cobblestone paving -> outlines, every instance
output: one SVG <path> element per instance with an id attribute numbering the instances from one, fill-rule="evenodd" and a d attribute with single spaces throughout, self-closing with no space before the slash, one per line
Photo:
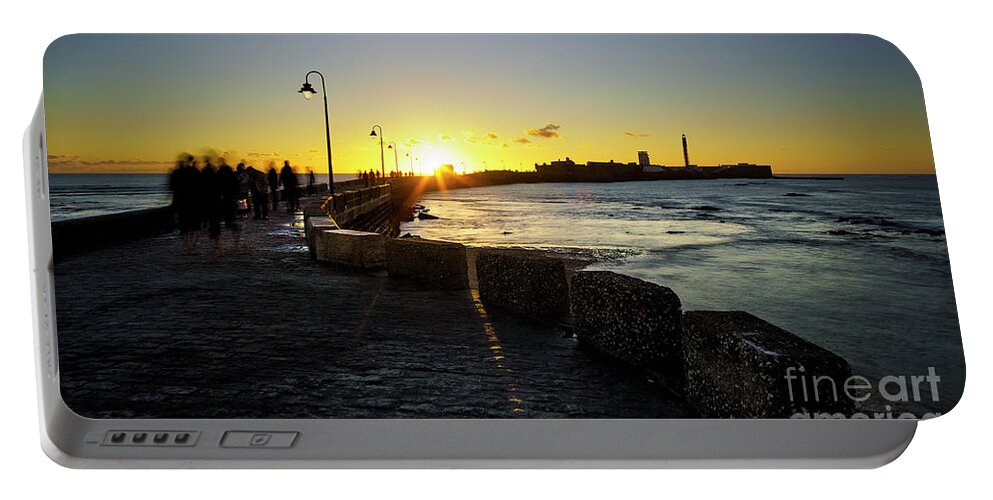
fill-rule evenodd
<path id="1" fill-rule="evenodd" d="M 242 221 L 242 232 L 225 231 L 218 249 L 203 237 L 197 251 L 186 252 L 177 233 L 159 236 L 64 259 L 54 268 L 62 393 L 69 407 L 87 417 L 188 418 L 367 418 L 522 417 L 633 418 L 694 416 L 691 410 L 667 391 L 640 375 L 580 348 L 574 339 L 556 328 L 481 305 L 470 293 L 431 290 L 379 274 L 354 273 L 315 263 L 306 252 L 299 220 L 282 213 L 269 221 Z"/>

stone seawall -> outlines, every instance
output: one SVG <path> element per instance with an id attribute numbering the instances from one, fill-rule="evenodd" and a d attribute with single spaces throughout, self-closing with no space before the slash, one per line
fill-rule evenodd
<path id="1" fill-rule="evenodd" d="M 350 184 L 356 184 L 356 189 L 342 190 L 336 183 L 336 192 L 333 196 L 304 205 L 302 209 L 307 219 L 316 218 L 329 218 L 337 228 L 377 233 L 391 237 L 399 235 L 399 225 L 398 212 L 393 205 L 391 186 L 387 184 L 365 187 L 364 181 L 357 182 L 351 180 Z"/>
<path id="2" fill-rule="evenodd" d="M 847 362 L 836 354 L 745 312 L 703 311 L 683 312 L 679 297 L 669 288 L 610 271 L 570 271 L 564 260 L 537 252 L 484 248 L 474 249 L 475 259 L 465 259 L 465 248 L 461 244 L 413 239 L 386 239 L 386 259 L 390 277 L 418 282 L 427 287 L 462 288 L 471 274 L 481 303 L 570 329 L 582 344 L 639 371 L 666 387 L 661 389 L 680 395 L 703 415 L 719 418 L 788 418 L 797 414 L 848 416 L 856 409 L 841 393 L 851 371 Z M 363 256 L 346 256 L 350 252 L 366 252 L 350 240 L 368 239 L 379 234 L 350 232 L 337 250 L 320 247 L 335 243 L 331 238 L 316 238 L 317 255 L 336 254 L 338 262 L 362 261 Z M 325 230 L 328 235 L 341 231 Z"/>
<path id="3" fill-rule="evenodd" d="M 417 238 L 391 238 L 386 241 L 386 266 L 390 276 L 413 281 L 436 288 L 452 290 L 460 290 L 469 288 L 466 250 L 463 244 Z"/>
<path id="4" fill-rule="evenodd" d="M 569 314 L 569 288 L 565 266 L 563 260 L 532 253 L 515 253 L 494 249 L 478 250 L 475 260 L 475 274 L 480 297 L 483 302 L 494 304 L 521 314 L 525 314 L 548 322 L 559 322 L 561 318 Z"/>
<path id="5" fill-rule="evenodd" d="M 573 277 L 570 298 L 572 310 L 575 316 L 575 332 L 579 340 L 602 352 L 646 371 L 676 389 L 681 388 L 684 377 L 683 372 L 682 316 L 680 299 L 671 289 L 624 275 L 606 271 L 580 271 Z"/>
<path id="6" fill-rule="evenodd" d="M 848 363 L 837 355 L 750 314 L 738 311 L 692 311 L 684 314 L 682 336 L 687 385 L 686 396 L 704 415 L 715 417 L 752 418 L 787 418 L 795 414 L 839 414 L 847 416 L 853 413 L 852 400 L 842 394 L 844 383 L 852 375 Z"/>
<path id="7" fill-rule="evenodd" d="M 83 218 L 52 222 L 51 227 L 54 260 L 58 260 L 66 256 L 100 248 L 119 244 L 171 231 L 176 227 L 176 214 L 174 209 L 170 206 L 165 207 Z"/>

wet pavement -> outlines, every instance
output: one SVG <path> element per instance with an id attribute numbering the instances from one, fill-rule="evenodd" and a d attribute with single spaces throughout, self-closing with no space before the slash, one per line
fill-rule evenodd
<path id="1" fill-rule="evenodd" d="M 438 291 L 376 273 L 352 272 L 317 263 L 307 254 L 300 218 L 280 212 L 267 221 L 241 220 L 242 231 L 224 231 L 216 247 L 203 235 L 196 250 L 186 251 L 178 233 L 166 234 L 65 258 L 54 267 L 62 394 L 70 408 L 85 416 L 97 418 L 571 418 L 673 418 L 694 416 L 693 411 L 678 398 L 640 374 L 582 348 L 571 335 L 553 326 L 481 304 L 473 291 Z"/>

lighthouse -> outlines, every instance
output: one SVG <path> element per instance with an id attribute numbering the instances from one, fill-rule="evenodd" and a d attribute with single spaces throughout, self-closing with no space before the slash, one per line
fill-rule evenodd
<path id="1" fill-rule="evenodd" d="M 690 163 L 688 155 L 688 149 L 686 135 L 682 133 L 682 145 L 684 160 L 684 164 L 686 167 L 690 167 Z"/>

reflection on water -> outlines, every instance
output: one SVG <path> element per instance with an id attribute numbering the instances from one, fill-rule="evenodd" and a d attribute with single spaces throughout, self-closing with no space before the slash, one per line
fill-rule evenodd
<path id="1" fill-rule="evenodd" d="M 939 410 L 949 409 L 960 396 L 964 379 L 964 363 L 936 182 L 934 176 L 850 176 L 842 181 L 783 180 L 743 180 L 631 182 L 607 184 L 531 184 L 500 186 L 426 194 L 420 202 L 440 219 L 409 222 L 401 230 L 429 238 L 452 240 L 479 246 L 504 246 L 579 251 L 598 261 L 593 267 L 614 270 L 671 287 L 681 297 L 685 309 L 747 310 L 848 358 L 855 373 L 875 379 L 887 375 L 920 375 L 933 365 L 942 379 Z"/>

